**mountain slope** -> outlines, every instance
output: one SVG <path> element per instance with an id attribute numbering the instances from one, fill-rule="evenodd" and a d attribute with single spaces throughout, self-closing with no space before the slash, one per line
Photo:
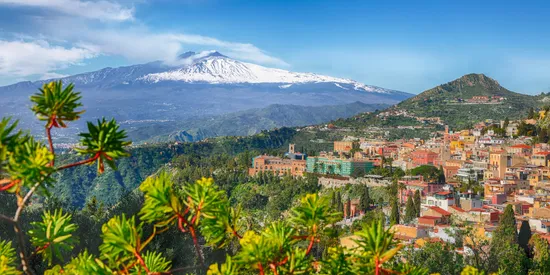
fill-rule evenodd
<path id="1" fill-rule="evenodd" d="M 171 124 L 166 124 L 162 127 L 156 126 L 141 128 L 138 130 L 129 130 L 130 137 L 138 140 L 142 140 L 146 137 L 156 133 L 157 136 L 149 140 L 153 142 L 176 141 L 195 141 L 210 137 L 223 136 L 244 136 L 256 134 L 264 130 L 269 130 L 286 126 L 302 126 L 325 123 L 334 119 L 350 117 L 359 113 L 370 112 L 387 108 L 390 105 L 380 104 L 366 104 L 359 102 L 349 104 L 326 106 L 312 107 L 293 105 L 283 105 L 277 104 L 271 105 L 265 108 L 249 110 L 201 119 L 185 121 L 177 124 L 178 126 Z M 173 129 L 179 127 L 177 131 Z"/>
<path id="2" fill-rule="evenodd" d="M 487 119 L 495 119 L 500 120 L 506 117 L 513 119 L 524 116 L 529 108 L 542 105 L 542 97 L 538 96 L 532 96 L 513 92 L 501 86 L 497 81 L 482 74 L 468 74 L 450 82 L 438 86 L 423 92 L 418 95 L 405 100 L 392 108 L 392 110 L 403 110 L 418 117 L 439 117 L 446 123 L 452 127 L 456 127 L 461 128 L 479 121 Z"/>
<path id="3" fill-rule="evenodd" d="M 340 105 L 352 103 L 357 101 L 370 104 L 395 104 L 413 95 L 401 92 L 363 84 L 352 80 L 319 75 L 311 73 L 298 73 L 256 65 L 235 60 L 216 52 L 208 52 L 196 53 L 191 52 L 182 54 L 174 63 L 168 64 L 157 62 L 114 68 L 106 68 L 98 71 L 61 78 L 65 83 L 74 82 L 76 90 L 82 93 L 84 107 L 86 111 L 81 120 L 73 124 L 70 128 L 59 131 L 56 138 L 58 142 L 75 142 L 69 138 L 84 128 L 86 120 L 94 120 L 104 116 L 115 118 L 128 128 L 137 130 L 151 126 L 210 117 L 257 108 L 264 108 L 272 104 L 309 106 Z M 13 116 L 21 121 L 20 126 L 25 129 L 32 129 L 35 134 L 43 135 L 43 124 L 36 120 L 29 108 L 29 98 L 45 81 L 35 82 L 23 82 L 0 88 L 0 116 Z"/>
<path id="4" fill-rule="evenodd" d="M 141 80 L 156 83 L 162 81 L 204 82 L 213 84 L 242 83 L 278 83 L 285 84 L 308 83 L 324 83 L 326 82 L 335 83 L 335 86 L 344 89 L 351 89 L 377 93 L 400 93 L 396 91 L 373 86 L 366 85 L 353 80 L 320 75 L 312 73 L 298 73 L 285 70 L 265 67 L 232 59 L 231 59 L 214 51 L 213 53 L 194 61 L 192 65 L 172 70 L 156 73 L 150 73 L 138 79 Z M 193 57 L 186 53 L 181 56 L 188 58 Z M 287 88 L 291 86 L 287 85 L 281 88 Z M 343 88 L 342 84 L 348 86 Z"/>

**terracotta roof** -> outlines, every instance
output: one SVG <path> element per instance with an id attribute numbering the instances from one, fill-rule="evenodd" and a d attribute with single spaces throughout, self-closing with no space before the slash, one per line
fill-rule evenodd
<path id="1" fill-rule="evenodd" d="M 426 219 L 433 220 L 437 220 L 441 219 L 441 217 L 431 216 L 422 216 L 418 218 L 421 219 Z"/>
<path id="2" fill-rule="evenodd" d="M 448 195 L 452 193 L 449 191 L 441 191 L 436 193 L 438 195 Z"/>
<path id="3" fill-rule="evenodd" d="M 550 151 L 544 151 L 540 152 L 535 153 L 538 155 L 550 155 Z"/>
<path id="4" fill-rule="evenodd" d="M 433 206 L 429 208 L 435 211 L 444 216 L 450 216 L 451 214 L 451 213 L 441 208 L 436 206 Z"/>
<path id="5" fill-rule="evenodd" d="M 531 146 L 524 144 L 516 144 L 518 145 L 509 146 L 512 148 L 520 148 L 527 149 L 531 149 Z"/>
<path id="6" fill-rule="evenodd" d="M 467 212 L 465 210 L 459 207 L 455 206 L 448 206 L 451 208 L 459 212 Z"/>

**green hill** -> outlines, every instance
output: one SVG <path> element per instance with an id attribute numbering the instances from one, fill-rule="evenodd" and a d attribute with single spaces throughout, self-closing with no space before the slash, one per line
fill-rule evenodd
<path id="1" fill-rule="evenodd" d="M 447 124 L 453 128 L 461 128 L 466 127 L 476 122 L 488 119 L 494 119 L 501 120 L 508 116 L 511 119 L 518 118 L 525 115 L 528 109 L 532 107 L 536 108 L 543 104 L 543 96 L 532 96 L 513 92 L 501 86 L 497 81 L 482 74 L 468 74 L 445 84 L 432 88 L 402 102 L 391 108 L 394 110 L 404 110 L 418 117 L 439 117 Z M 487 99 L 478 97 L 487 97 Z"/>
<path id="2" fill-rule="evenodd" d="M 150 127 L 150 132 L 154 132 L 158 134 L 148 141 L 157 142 L 178 141 L 182 142 L 202 140 L 206 138 L 221 136 L 246 136 L 259 133 L 264 130 L 268 130 L 283 127 L 305 126 L 325 123 L 335 119 L 350 117 L 360 113 L 369 112 L 385 109 L 389 106 L 385 104 L 367 104 L 360 102 L 355 102 L 342 105 L 310 106 L 286 105 L 276 104 L 270 105 L 264 108 L 252 109 L 203 119 L 191 120 L 181 122 L 176 125 L 171 125 L 172 129 L 176 127 L 178 129 L 165 133 L 158 133 L 163 131 L 157 127 Z M 134 131 L 130 131 L 130 136 L 136 140 L 140 139 Z M 145 130 L 140 129 L 141 133 Z"/>

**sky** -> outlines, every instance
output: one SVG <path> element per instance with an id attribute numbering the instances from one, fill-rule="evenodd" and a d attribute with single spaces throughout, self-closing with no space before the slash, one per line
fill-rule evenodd
<path id="1" fill-rule="evenodd" d="M 184 51 L 216 50 L 238 60 L 299 72 L 310 72 L 353 79 L 368 84 L 416 94 L 469 73 L 483 73 L 497 80 L 503 86 L 513 91 L 529 94 L 537 94 L 550 91 L 550 1 L 322 1 L 301 1 L 163 0 L 0 0 L 0 86 L 22 81 L 53 78 L 111 67 L 143 63 L 157 60 L 170 61 Z"/>

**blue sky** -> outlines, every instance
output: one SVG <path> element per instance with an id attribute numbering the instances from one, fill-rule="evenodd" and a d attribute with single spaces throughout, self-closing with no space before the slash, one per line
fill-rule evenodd
<path id="1" fill-rule="evenodd" d="M 90 71 L 109 66 L 113 67 L 156 60 L 169 60 L 184 51 L 217 50 L 231 57 L 263 65 L 295 71 L 312 72 L 353 79 L 372 85 L 416 93 L 469 73 L 485 73 L 513 91 L 531 94 L 550 92 L 550 1 L 298 1 L 148 0 L 133 1 L 121 0 L 86 1 L 82 0 L 0 0 L 0 85 Z"/>

